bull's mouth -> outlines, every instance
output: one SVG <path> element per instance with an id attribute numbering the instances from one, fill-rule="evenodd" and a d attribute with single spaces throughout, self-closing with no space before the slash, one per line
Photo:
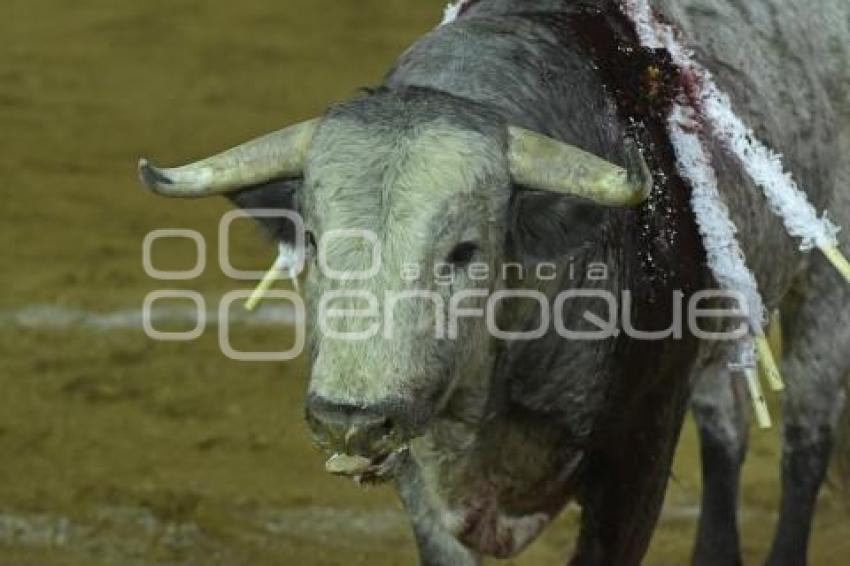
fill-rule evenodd
<path id="1" fill-rule="evenodd" d="M 391 452 L 370 458 L 356 455 L 335 454 L 328 459 L 325 465 L 326 471 L 334 475 L 350 478 L 359 484 L 375 484 L 382 483 L 392 480 L 408 453 L 409 448 L 405 445 L 398 448 Z"/>

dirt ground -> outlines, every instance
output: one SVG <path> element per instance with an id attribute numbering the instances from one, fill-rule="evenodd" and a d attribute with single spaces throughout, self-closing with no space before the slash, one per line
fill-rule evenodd
<path id="1" fill-rule="evenodd" d="M 333 565 L 337 564 L 404 565 L 415 563 L 413 543 L 398 503 L 387 488 L 362 489 L 323 474 L 322 459 L 311 447 L 301 418 L 305 364 L 232 362 L 220 353 L 214 325 L 193 343 L 153 342 L 142 333 L 138 312 L 147 293 L 160 288 L 199 290 L 213 310 L 224 293 L 249 286 L 223 276 L 216 260 L 218 219 L 227 209 L 225 202 L 177 202 L 158 199 L 137 187 L 134 164 L 141 154 L 168 163 L 205 155 L 276 127 L 317 115 L 326 105 L 378 80 L 395 55 L 438 20 L 443 1 L 361 0 L 244 0 L 232 3 L 191 0 L 79 0 L 5 0 L 0 11 L 0 168 L 3 190 L 0 260 L 0 565 L 225 564 Z M 700 489 L 693 427 L 689 422 L 682 441 L 663 518 L 646 563 L 678 566 L 687 561 L 695 529 Z M 754 432 L 743 488 L 742 523 L 747 565 L 763 561 L 776 517 L 778 473 L 776 432 Z M 144 274 L 141 260 L 142 240 L 151 229 L 188 228 L 200 231 L 208 242 L 206 271 L 193 282 L 157 282 Z M 812 550 L 813 565 L 844 565 L 850 555 L 850 517 L 838 493 L 827 487 L 820 502 Z M 571 508 L 515 565 L 563 564 L 574 540 L 577 511 Z M 239 267 L 261 269 L 269 265 L 274 250 L 241 224 L 232 241 Z M 273 350 L 289 337 L 286 325 L 235 324 L 239 347 Z M 186 269 L 193 264 L 193 247 L 185 241 L 157 243 L 153 254 L 158 268 Z M 165 320 L 166 327 L 186 327 L 186 322 Z"/>

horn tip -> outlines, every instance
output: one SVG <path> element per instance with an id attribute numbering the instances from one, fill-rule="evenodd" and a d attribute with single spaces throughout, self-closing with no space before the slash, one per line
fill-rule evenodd
<path id="1" fill-rule="evenodd" d="M 640 146 L 635 140 L 627 139 L 625 143 L 627 167 L 627 176 L 630 183 L 634 188 L 634 204 L 639 204 L 647 200 L 650 196 L 654 183 L 652 172 L 643 155 Z"/>
<path id="2" fill-rule="evenodd" d="M 138 169 L 140 180 L 144 186 L 156 192 L 158 192 L 165 187 L 172 185 L 173 181 L 158 168 L 150 164 L 146 158 L 140 158 L 138 165 Z"/>

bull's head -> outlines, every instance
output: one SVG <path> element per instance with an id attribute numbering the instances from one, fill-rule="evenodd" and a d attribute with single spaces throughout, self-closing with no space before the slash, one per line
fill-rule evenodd
<path id="1" fill-rule="evenodd" d="M 371 231 L 380 245 L 379 269 L 366 279 L 345 277 L 346 273 L 369 271 L 375 265 L 374 246 L 362 238 L 333 238 L 323 250 L 323 262 L 344 276 L 332 277 L 314 266 L 310 268 L 305 290 L 311 327 L 312 370 L 306 416 L 319 442 L 330 451 L 346 455 L 329 461 L 331 471 L 356 475 L 381 473 L 410 440 L 422 435 L 459 385 L 486 381 L 492 368 L 493 342 L 481 317 L 459 317 L 454 333 L 445 318 L 454 297 L 471 290 L 492 291 L 502 285 L 498 277 L 514 211 L 516 187 L 577 197 L 600 205 L 625 206 L 641 202 L 649 195 L 650 175 L 636 148 L 626 148 L 626 169 L 548 137 L 506 124 L 495 113 L 454 97 L 414 89 L 403 93 L 379 92 L 332 108 L 324 117 L 287 128 L 199 162 L 174 169 L 157 169 L 143 160 L 139 166 L 143 182 L 157 193 L 171 197 L 200 197 L 225 193 L 242 206 L 287 206 L 301 213 L 311 245 L 335 230 Z M 328 325 L 348 337 L 332 336 L 315 323 L 324 296 L 347 290 L 328 307 L 349 307 Z M 390 299 L 392 322 L 358 340 L 350 337 L 375 323 L 362 313 L 378 307 L 385 317 Z M 473 262 L 490 266 L 485 277 L 470 277 L 465 268 Z M 455 267 L 451 283 L 435 279 L 436 270 Z M 459 308 L 470 309 L 479 298 L 460 303 Z M 280 239 L 292 236 L 287 230 L 274 230 Z"/>

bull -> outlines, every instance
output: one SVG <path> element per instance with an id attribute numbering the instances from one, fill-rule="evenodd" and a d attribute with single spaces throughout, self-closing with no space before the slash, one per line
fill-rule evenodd
<path id="1" fill-rule="evenodd" d="M 674 151 L 663 129 L 664 110 L 685 86 L 662 53 L 644 50 L 614 0 L 480 0 L 464 3 L 459 18 L 424 36 L 402 55 L 380 86 L 330 108 L 324 115 L 181 168 L 160 169 L 142 160 L 140 177 L 154 192 L 174 198 L 225 194 L 241 207 L 294 209 L 303 219 L 310 259 L 305 288 L 308 317 L 313 322 L 327 314 L 327 295 L 339 297 L 334 323 L 345 335 L 312 324 L 308 341 L 311 369 L 305 415 L 318 445 L 329 454 L 328 471 L 364 482 L 393 481 L 409 514 L 423 564 L 473 565 L 484 555 L 508 557 L 523 551 L 570 500 L 583 507 L 574 564 L 640 564 L 659 514 L 678 435 L 690 398 L 702 440 L 704 500 L 694 561 L 699 564 L 734 564 L 741 560 L 735 516 L 738 478 L 747 442 L 739 381 L 728 376 L 729 344 L 699 341 L 692 329 L 668 331 L 680 305 L 713 285 L 689 201 L 689 188 L 676 172 Z M 759 135 L 784 153 L 815 205 L 829 208 L 838 220 L 850 225 L 849 171 L 845 60 L 848 7 L 838 0 L 801 4 L 789 0 L 663 0 L 657 9 L 680 29 Z M 783 498 L 777 536 L 769 564 L 803 564 L 816 497 L 823 480 L 843 403 L 842 380 L 849 370 L 850 312 L 846 290 L 821 258 L 803 258 L 724 148 L 709 148 L 743 246 L 769 306 L 785 309 L 789 344 L 783 365 L 789 384 L 784 425 Z M 594 340 L 567 340 L 546 309 L 536 308 L 541 296 L 571 333 L 596 333 L 610 312 L 608 297 L 629 297 L 622 314 L 651 341 L 617 329 Z M 363 332 L 392 293 L 392 334 Z M 320 245 L 326 235 L 339 230 L 374 233 L 381 259 L 375 268 L 374 247 L 355 237 Z M 280 221 L 261 219 L 279 241 L 292 243 L 294 230 Z M 434 331 L 453 307 L 454 336 Z M 317 255 L 344 276 L 333 277 L 313 264 Z M 449 285 L 427 275 L 446 267 L 452 274 Z"/>

